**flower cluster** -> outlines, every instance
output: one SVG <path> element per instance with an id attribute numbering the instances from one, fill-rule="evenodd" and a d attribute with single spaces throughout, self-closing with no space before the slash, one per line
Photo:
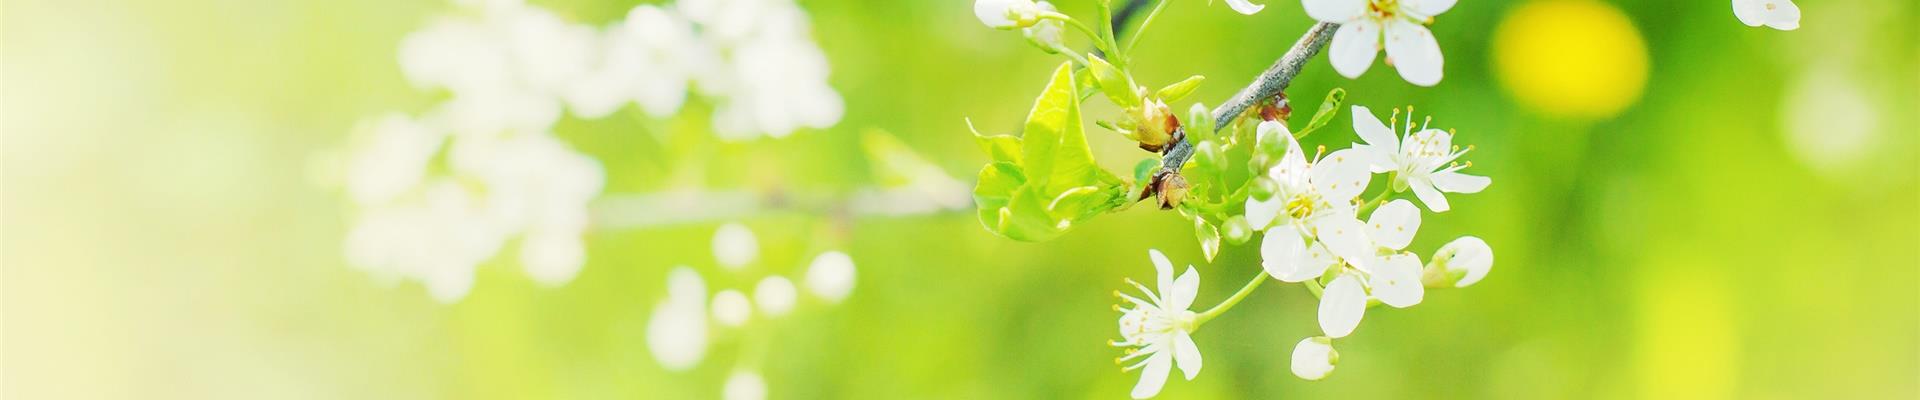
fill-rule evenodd
<path id="1" fill-rule="evenodd" d="M 1421 303 L 1427 287 L 1465 287 L 1484 277 L 1492 262 L 1491 250 L 1481 239 L 1466 235 L 1442 247 L 1427 265 L 1408 249 L 1421 225 L 1421 210 L 1409 199 L 1389 199 L 1396 193 L 1409 191 L 1433 213 L 1449 210 L 1443 193 L 1477 193 L 1490 184 L 1490 179 L 1458 172 L 1472 164 L 1455 162 L 1469 150 L 1451 144 L 1453 133 L 1422 125 L 1417 132 L 1411 115 L 1403 126 L 1397 112 L 1385 125 L 1365 107 L 1353 106 L 1354 130 L 1364 142 L 1308 162 L 1301 147 L 1283 125 L 1269 121 L 1261 126 L 1261 140 L 1287 140 L 1287 151 L 1262 179 L 1277 182 L 1278 189 L 1256 194 L 1248 200 L 1246 217 L 1255 229 L 1266 231 L 1259 248 L 1266 273 L 1285 282 L 1303 282 L 1319 290 L 1318 322 L 1325 336 L 1302 341 L 1296 348 L 1294 372 L 1304 379 L 1318 380 L 1330 373 L 1337 354 L 1331 350 L 1332 340 L 1351 335 L 1372 302 L 1403 309 Z M 1359 200 L 1375 173 L 1388 174 L 1389 185 L 1371 200 Z M 1362 223 L 1359 213 L 1369 212 Z"/>
<path id="2" fill-rule="evenodd" d="M 753 283 L 750 296 L 745 288 L 727 288 L 709 293 L 707 281 L 693 268 L 685 266 L 674 267 L 667 276 L 667 297 L 655 306 L 646 326 L 646 343 L 655 360 L 664 368 L 671 371 L 690 370 L 702 361 L 710 344 L 709 334 L 712 329 L 750 329 L 757 313 L 761 319 L 779 318 L 791 314 L 799 303 L 799 289 L 790 278 L 776 274 L 770 274 L 755 280 L 740 276 L 759 260 L 757 240 L 749 229 L 740 224 L 726 224 L 716 231 L 713 241 L 714 257 L 727 275 Z M 852 258 L 843 252 L 830 250 L 817 254 L 806 268 L 801 285 L 808 294 L 828 304 L 840 302 L 850 295 L 855 283 L 855 268 Z M 723 386 L 723 397 L 730 400 L 758 400 L 766 398 L 766 383 L 753 365 L 738 365 Z"/>
<path id="3" fill-rule="evenodd" d="M 550 132 L 564 112 L 582 118 L 602 118 L 632 103 L 646 114 L 660 119 L 678 113 L 693 92 L 715 103 L 713 127 L 723 140 L 749 139 L 762 135 L 781 137 L 801 128 L 827 128 L 842 116 L 842 100 L 826 83 L 827 67 L 824 55 L 810 38 L 804 13 L 789 0 L 687 0 L 672 5 L 637 5 L 621 20 L 602 27 L 570 23 L 550 11 L 515 0 L 460 0 L 461 13 L 439 17 L 401 41 L 397 56 L 402 74 L 417 88 L 448 92 L 448 99 L 420 116 L 394 114 L 362 122 L 344 158 L 344 185 L 359 215 L 345 241 L 346 256 L 350 264 L 388 279 L 421 281 L 436 300 L 450 302 L 462 299 L 472 287 L 474 269 L 517 239 L 519 261 L 534 280 L 550 286 L 570 282 L 587 260 L 583 236 L 589 224 L 587 206 L 602 190 L 606 174 L 598 161 L 573 149 Z"/>

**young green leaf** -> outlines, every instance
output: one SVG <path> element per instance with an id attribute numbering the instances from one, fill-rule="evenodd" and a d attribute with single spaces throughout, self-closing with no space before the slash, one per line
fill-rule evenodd
<path id="1" fill-rule="evenodd" d="M 1113 103 L 1123 108 L 1136 108 L 1141 106 L 1141 100 L 1135 92 L 1130 78 L 1121 70 L 1099 57 L 1090 55 L 1088 59 L 1088 70 L 1101 89 Z"/>
<path id="2" fill-rule="evenodd" d="M 1170 103 L 1176 102 L 1191 94 L 1205 79 L 1202 75 L 1195 75 L 1160 89 L 1154 95 L 1154 97 L 1163 101 Z"/>
<path id="3" fill-rule="evenodd" d="M 1344 89 L 1339 88 L 1335 88 L 1326 96 L 1319 108 L 1309 122 L 1307 126 L 1299 130 L 1295 134 L 1296 138 L 1304 137 L 1314 131 L 1324 126 L 1331 121 L 1338 111 L 1346 96 Z"/>

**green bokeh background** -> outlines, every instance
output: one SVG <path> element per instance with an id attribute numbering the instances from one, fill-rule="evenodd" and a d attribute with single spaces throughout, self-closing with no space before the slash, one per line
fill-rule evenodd
<path id="1" fill-rule="evenodd" d="M 1201 305 L 1223 298 L 1258 270 L 1255 245 L 1228 246 L 1214 263 L 1202 262 L 1185 220 L 1143 207 L 1093 220 L 1049 243 L 1019 243 L 993 237 L 968 213 L 842 222 L 803 213 L 748 219 L 763 244 L 762 262 L 743 275 L 720 272 L 706 249 L 714 224 L 593 232 L 588 267 L 568 286 L 542 289 L 525 278 L 509 253 L 483 266 L 472 295 L 452 306 L 433 302 L 417 284 L 384 285 L 344 264 L 339 245 L 352 212 L 315 160 L 342 146 L 355 121 L 387 112 L 422 112 L 445 95 L 411 89 L 393 61 L 399 39 L 451 5 L 433 1 L 7 1 L 0 6 L 4 155 L 2 395 L 14 398 L 715 398 L 746 343 L 766 343 L 761 365 L 773 398 L 1120 398 L 1135 381 L 1114 365 L 1112 291 L 1127 277 L 1149 277 L 1146 249 L 1157 248 L 1202 271 Z M 1920 54 L 1920 7 L 1907 0 L 1805 0 L 1803 28 L 1787 33 L 1739 25 L 1725 1 L 1608 0 L 1630 17 L 1644 40 L 1650 67 L 1644 93 L 1618 116 L 1589 121 L 1543 115 L 1504 92 L 1491 65 L 1493 27 L 1520 2 L 1468 0 L 1434 25 L 1448 61 L 1445 81 L 1434 89 L 1408 86 L 1382 64 L 1357 81 L 1340 77 L 1318 58 L 1288 92 L 1312 100 L 1338 86 L 1377 111 L 1411 103 L 1475 145 L 1473 170 L 1496 180 L 1485 193 L 1454 197 L 1455 211 L 1428 216 L 1413 250 L 1426 254 L 1457 235 L 1474 234 L 1493 244 L 1498 260 L 1489 279 L 1467 290 L 1432 290 L 1418 308 L 1374 310 L 1356 335 L 1340 342 L 1340 370 L 1323 382 L 1302 382 L 1286 370 L 1293 342 L 1316 333 L 1313 297 L 1298 285 L 1269 285 L 1195 335 L 1207 362 L 1197 381 L 1172 380 L 1160 398 L 1920 398 Z M 888 131 L 958 177 L 970 177 L 983 161 L 962 121 L 1012 128 L 1058 61 L 973 20 L 970 1 L 803 1 L 849 111 L 836 128 L 773 141 L 718 145 L 704 132 L 704 105 L 669 123 L 642 123 L 633 109 L 599 121 L 563 120 L 554 131 L 607 166 L 609 194 L 656 191 L 693 169 L 695 182 L 712 188 L 803 187 L 837 190 L 867 183 L 873 172 L 858 150 L 860 132 Z M 833 247 L 852 254 L 861 274 L 852 298 L 834 307 L 805 303 L 794 316 L 720 334 L 697 370 L 667 373 L 647 354 L 644 326 L 672 265 L 693 265 L 713 287 L 745 287 L 757 273 L 799 274 L 810 255 Z M 1269 0 L 1267 10 L 1250 18 L 1198 0 L 1174 3 L 1136 54 L 1137 74 L 1149 83 L 1203 73 L 1211 79 L 1191 98 L 1217 104 L 1264 67 L 1311 23 L 1291 1 Z M 1782 107 L 1801 73 L 1838 55 L 1877 111 L 1871 146 L 1838 169 L 1814 167 L 1797 155 L 1779 115 L 1825 111 Z M 633 1 L 534 1 L 576 21 L 602 23 L 620 17 Z M 1094 136 L 1097 158 L 1119 172 L 1144 155 L 1113 135 Z M 1353 140 L 1345 114 L 1308 142 L 1338 146 Z M 1066 0 L 1064 12 L 1089 16 L 1085 2 Z"/>

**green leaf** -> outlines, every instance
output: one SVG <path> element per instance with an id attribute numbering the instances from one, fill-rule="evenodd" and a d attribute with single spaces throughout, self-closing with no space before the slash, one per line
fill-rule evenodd
<path id="1" fill-rule="evenodd" d="M 1088 60 L 1088 70 L 1101 89 L 1113 103 L 1123 108 L 1136 108 L 1142 106 L 1139 97 L 1135 94 L 1131 80 L 1124 72 L 1097 56 L 1089 55 Z"/>
<path id="2" fill-rule="evenodd" d="M 1046 240 L 1057 236 L 1076 222 L 1114 209 L 1125 204 L 1126 192 L 1125 181 L 1096 165 L 1086 141 L 1071 64 L 1063 64 L 1037 99 L 1028 117 L 1021 137 L 976 135 L 977 140 L 994 161 L 981 170 L 974 194 L 980 220 L 990 231 L 1009 238 L 1026 241 Z"/>
<path id="3" fill-rule="evenodd" d="M 1326 96 L 1319 108 L 1309 122 L 1307 126 L 1295 132 L 1296 138 L 1304 137 L 1329 123 L 1337 113 L 1346 96 L 1344 89 L 1339 88 L 1335 88 Z"/>
<path id="4" fill-rule="evenodd" d="M 1196 237 L 1199 241 L 1205 257 L 1208 262 L 1212 262 L 1220 249 L 1221 237 L 1217 229 L 1203 218 L 1195 218 L 1194 219 Z"/>
<path id="5" fill-rule="evenodd" d="M 1195 75 L 1186 79 L 1162 88 L 1155 93 L 1154 97 L 1162 101 L 1170 103 L 1176 102 L 1191 94 L 1205 79 L 1202 75 Z"/>
<path id="6" fill-rule="evenodd" d="M 1160 169 L 1163 161 L 1159 158 L 1144 158 L 1135 164 L 1133 177 L 1136 182 L 1143 185 L 1150 179 L 1152 174 Z"/>

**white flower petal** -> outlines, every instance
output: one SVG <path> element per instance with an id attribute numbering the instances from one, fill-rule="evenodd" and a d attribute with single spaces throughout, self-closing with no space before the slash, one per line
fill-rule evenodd
<path id="1" fill-rule="evenodd" d="M 1245 15 L 1252 15 L 1260 11 L 1264 8 L 1264 5 L 1260 5 L 1254 4 L 1247 0 L 1226 0 L 1229 7 L 1236 11 Z"/>
<path id="2" fill-rule="evenodd" d="M 1363 140 L 1366 144 L 1377 147 L 1377 149 L 1388 154 L 1399 153 L 1399 143 L 1396 133 L 1370 112 L 1369 108 L 1363 106 L 1353 105 L 1350 112 L 1353 120 L 1353 129 Z"/>
<path id="3" fill-rule="evenodd" d="M 973 8 L 977 18 L 985 25 L 991 28 L 1000 29 L 1012 28 L 1017 24 L 1008 17 L 1008 10 L 1016 0 L 976 0 Z"/>
<path id="4" fill-rule="evenodd" d="M 1746 25 L 1756 27 L 1763 26 L 1766 22 L 1766 16 L 1765 3 L 1769 0 L 1732 0 L 1732 7 L 1737 19 Z"/>
<path id="5" fill-rule="evenodd" d="M 1153 397 L 1159 393 L 1164 385 L 1172 368 L 1172 356 L 1164 351 L 1150 355 L 1143 369 L 1139 380 L 1131 392 L 1131 396 L 1136 399 L 1144 399 Z"/>
<path id="6" fill-rule="evenodd" d="M 1291 371 L 1298 377 L 1308 380 L 1320 380 L 1330 375 L 1334 371 L 1337 352 L 1331 347 L 1331 338 L 1323 337 L 1312 337 L 1304 339 L 1297 344 L 1292 354 Z"/>
<path id="7" fill-rule="evenodd" d="M 1403 11 L 1408 11 L 1418 17 L 1432 17 L 1445 12 L 1451 9 L 1456 4 L 1457 0 L 1402 0 Z"/>
<path id="8" fill-rule="evenodd" d="M 1365 225 L 1353 217 L 1343 216 L 1329 216 L 1315 220 L 1315 228 L 1316 238 L 1325 245 L 1333 254 L 1350 261 L 1365 259 L 1369 259 L 1375 255 L 1375 246 L 1365 233 Z"/>
<path id="9" fill-rule="evenodd" d="M 1413 239 L 1421 221 L 1419 209 L 1412 202 L 1402 199 L 1398 199 L 1381 206 L 1370 215 L 1367 224 L 1368 233 L 1375 243 L 1381 246 L 1396 250 L 1404 249 Z"/>
<path id="10" fill-rule="evenodd" d="M 1288 228 L 1269 231 L 1262 240 L 1260 250 L 1262 268 L 1272 277 L 1283 279 L 1294 276 L 1305 266 L 1299 262 L 1305 258 L 1307 247 L 1305 240 L 1295 229 Z"/>
<path id="11" fill-rule="evenodd" d="M 1483 279 L 1488 273 L 1494 260 L 1492 251 L 1485 241 L 1477 237 L 1471 236 L 1464 236 L 1446 244 L 1437 252 L 1435 258 L 1440 259 L 1448 272 L 1465 273 L 1455 284 L 1456 287 L 1466 287 L 1474 284 Z"/>
<path id="12" fill-rule="evenodd" d="M 1469 175 L 1451 171 L 1443 171 L 1429 175 L 1432 182 L 1437 189 L 1444 192 L 1459 193 L 1478 193 L 1490 184 L 1491 178 L 1481 176 Z"/>
<path id="13" fill-rule="evenodd" d="M 1415 175 L 1417 176 L 1408 177 L 1408 184 L 1418 199 L 1430 210 L 1437 213 L 1448 211 L 1450 208 L 1443 194 L 1433 186 L 1433 182 L 1428 177 Z"/>
<path id="14" fill-rule="evenodd" d="M 1196 344 L 1189 333 L 1184 330 L 1174 330 L 1173 350 L 1176 364 L 1182 371 L 1187 380 L 1193 380 L 1203 367 L 1202 356 Z"/>
<path id="15" fill-rule="evenodd" d="M 1165 295 L 1171 291 L 1173 282 L 1173 264 L 1165 255 L 1156 249 L 1149 250 L 1151 260 L 1156 270 L 1156 290 L 1158 294 Z"/>
<path id="16" fill-rule="evenodd" d="M 1421 265 L 1417 257 L 1410 254 L 1397 254 L 1386 258 L 1375 270 L 1370 281 L 1374 297 L 1380 299 L 1382 303 L 1398 308 L 1410 307 L 1421 302 L 1424 296 L 1424 287 L 1421 282 Z"/>
<path id="17" fill-rule="evenodd" d="M 1345 204 L 1361 194 L 1370 182 L 1371 175 L 1369 158 L 1363 152 L 1352 149 L 1341 149 L 1327 155 L 1311 167 L 1311 181 L 1324 201 L 1336 204 Z"/>
<path id="18" fill-rule="evenodd" d="M 522 239 L 520 257 L 523 269 L 538 283 L 550 286 L 555 286 L 567 283 L 575 277 L 585 262 L 586 256 L 585 246 L 579 232 L 555 231 L 542 229 L 530 232 Z"/>
<path id="19" fill-rule="evenodd" d="M 1360 16 L 1367 10 L 1369 0 L 1302 0 L 1302 4 L 1307 14 L 1316 21 L 1345 24 Z"/>
<path id="20" fill-rule="evenodd" d="M 1284 206 L 1284 201 L 1276 194 L 1274 197 L 1264 201 L 1248 198 L 1245 215 L 1249 223 L 1251 229 L 1258 231 L 1268 229 L 1277 217 Z"/>
<path id="21" fill-rule="evenodd" d="M 1403 19 L 1396 19 L 1387 23 L 1385 30 L 1386 51 L 1390 61 L 1407 82 L 1421 86 L 1432 86 L 1441 82 L 1444 60 L 1437 42 L 1429 30 L 1425 27 Z"/>
<path id="22" fill-rule="evenodd" d="M 1373 63 L 1380 49 L 1380 26 L 1368 19 L 1342 24 L 1335 33 L 1328 49 L 1328 59 L 1336 71 L 1347 78 L 1357 78 L 1366 72 Z"/>
<path id="23" fill-rule="evenodd" d="M 1765 14 L 1765 25 L 1769 27 L 1781 30 L 1794 30 L 1798 28 L 1801 15 L 1799 8 L 1790 0 L 1766 0 L 1766 3 L 1772 7 L 1774 7 Z"/>
<path id="24" fill-rule="evenodd" d="M 686 266 L 678 266 L 670 270 L 667 281 L 668 287 L 668 301 L 676 303 L 704 303 L 707 291 L 704 281 L 696 271 Z"/>
<path id="25" fill-rule="evenodd" d="M 1303 268 L 1296 270 L 1294 275 L 1282 277 L 1282 281 L 1293 282 L 1300 282 L 1321 277 L 1330 268 L 1338 264 L 1340 260 L 1323 243 L 1315 242 L 1308 246 L 1305 256 L 1299 261 Z"/>
<path id="26" fill-rule="evenodd" d="M 1188 310 L 1197 295 L 1200 279 L 1196 270 L 1190 266 L 1174 283 L 1172 293 L 1162 293 L 1163 299 L 1167 301 L 1166 307 L 1168 311 Z"/>
<path id="27" fill-rule="evenodd" d="M 1325 288 L 1319 305 L 1318 320 L 1321 327 L 1328 336 L 1334 338 L 1344 337 L 1352 333 L 1363 317 L 1367 299 L 1366 294 L 1358 279 L 1351 275 L 1342 274 Z"/>

